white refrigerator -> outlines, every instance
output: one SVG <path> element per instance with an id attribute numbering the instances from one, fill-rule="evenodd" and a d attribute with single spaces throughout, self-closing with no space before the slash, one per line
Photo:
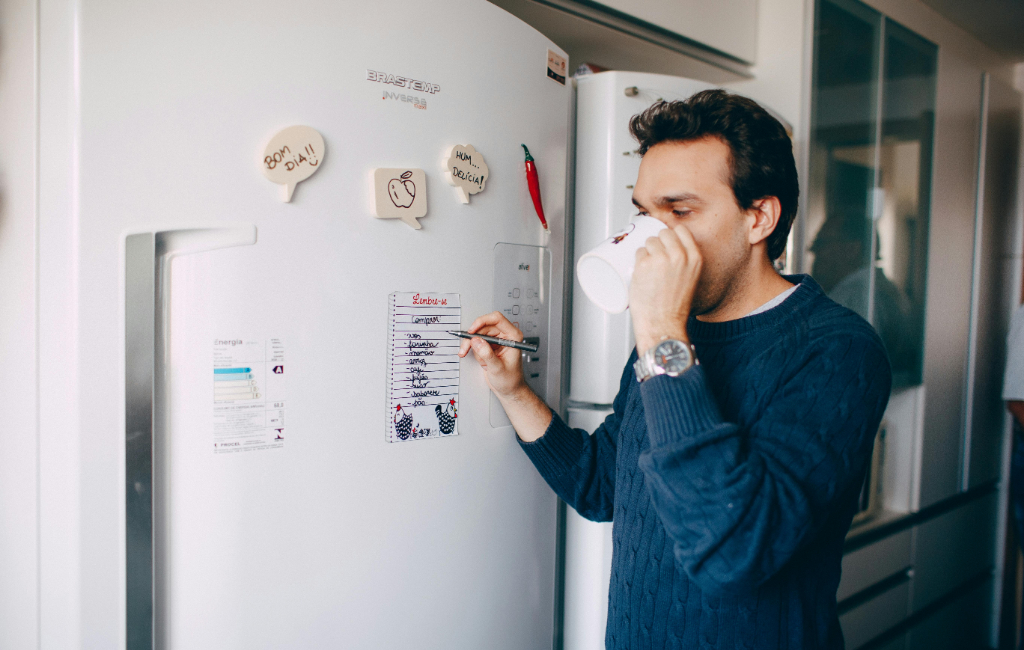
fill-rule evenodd
<path id="1" fill-rule="evenodd" d="M 566 267 L 565 197 L 570 96 L 564 52 L 532 28 L 484 0 L 382 0 L 378 2 L 234 0 L 120 3 L 42 0 L 39 18 L 38 235 L 41 599 L 45 634 L 61 647 L 190 649 L 327 648 L 546 648 L 553 642 L 556 587 L 556 498 L 529 462 L 474 360 L 453 358 L 448 329 L 464 329 L 480 314 L 500 309 L 541 346 L 525 359 L 531 385 L 559 408 Z M 549 232 L 543 231 L 526 181 L 523 143 L 534 156 Z M 294 185 L 278 166 L 312 175 Z"/>
<path id="2" fill-rule="evenodd" d="M 659 100 L 681 100 L 713 86 L 701 81 L 646 73 L 611 71 L 576 77 L 574 261 L 625 226 L 637 212 L 630 199 L 640 166 L 637 144 L 629 132 L 629 119 Z M 589 301 L 577 281 L 573 285 L 572 340 L 568 416 L 570 425 L 592 433 L 610 412 L 625 364 L 635 345 L 628 313 L 608 314 Z M 604 645 L 612 551 L 612 524 L 592 522 L 581 517 L 571 508 L 567 508 L 565 531 L 565 553 L 564 650 L 602 650 Z"/>

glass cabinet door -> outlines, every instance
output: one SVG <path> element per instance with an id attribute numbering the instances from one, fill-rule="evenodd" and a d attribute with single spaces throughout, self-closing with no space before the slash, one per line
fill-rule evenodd
<path id="1" fill-rule="evenodd" d="M 816 12 L 811 134 L 806 219 L 807 244 L 803 265 L 831 298 L 856 312 L 874 325 L 885 345 L 892 364 L 896 386 L 920 383 L 923 342 L 924 300 L 937 47 L 856 0 L 818 0 Z"/>
<path id="2" fill-rule="evenodd" d="M 880 164 L 877 182 L 879 204 L 876 216 L 876 263 L 872 321 L 888 348 L 896 385 L 920 384 L 924 335 L 925 288 L 937 69 L 937 47 L 891 20 L 886 20 Z"/>
<path id="3" fill-rule="evenodd" d="M 882 22 L 881 14 L 859 3 L 840 0 L 820 0 L 816 12 L 814 71 L 812 99 L 811 150 L 807 217 L 808 247 L 805 266 L 827 294 L 867 319 L 869 315 L 869 270 L 871 258 L 872 191 L 875 186 L 879 100 L 879 62 Z"/>

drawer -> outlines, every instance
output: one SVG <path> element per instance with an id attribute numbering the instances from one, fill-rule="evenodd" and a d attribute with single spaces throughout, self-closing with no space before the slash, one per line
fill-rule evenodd
<path id="1" fill-rule="evenodd" d="M 877 649 L 878 650 L 906 650 L 908 641 L 907 638 L 907 634 L 903 634 L 893 639 Z M 850 650 L 855 650 L 851 648 Z"/>
<path id="2" fill-rule="evenodd" d="M 845 555 L 842 560 L 842 574 L 837 594 L 837 600 L 840 601 L 877 583 L 911 566 L 912 550 L 912 533 L 910 528 L 901 532 L 863 547 Z"/>
<path id="3" fill-rule="evenodd" d="M 998 495 L 994 493 L 973 501 L 919 526 L 916 532 L 914 570 L 914 591 L 913 606 L 916 611 L 930 604 L 977 575 L 991 569 L 994 565 L 995 537 Z"/>
<path id="4" fill-rule="evenodd" d="M 991 600 L 993 584 L 991 579 L 959 592 L 953 600 L 930 615 L 909 631 L 908 650 L 960 650 L 989 647 L 989 630 L 991 622 Z"/>
<path id="5" fill-rule="evenodd" d="M 910 581 L 901 583 L 871 599 L 840 615 L 840 623 L 848 650 L 854 650 L 900 623 L 907 617 L 909 604 Z"/>

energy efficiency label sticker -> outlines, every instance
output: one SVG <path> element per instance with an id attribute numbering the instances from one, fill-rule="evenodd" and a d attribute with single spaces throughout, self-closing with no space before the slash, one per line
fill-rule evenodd
<path id="1" fill-rule="evenodd" d="M 285 409 L 284 351 L 281 339 L 245 339 L 241 338 L 223 339 L 214 339 L 213 356 L 213 410 L 214 452 L 218 454 L 278 448 L 284 447 L 285 433 L 284 413 Z"/>

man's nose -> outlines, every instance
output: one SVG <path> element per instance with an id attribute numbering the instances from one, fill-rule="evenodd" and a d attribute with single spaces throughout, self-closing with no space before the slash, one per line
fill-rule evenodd
<path id="1" fill-rule="evenodd" d="M 650 213 L 653 217 L 657 219 L 670 228 L 674 226 L 675 222 L 674 218 L 671 212 L 667 210 L 665 211 L 659 211 Z"/>

